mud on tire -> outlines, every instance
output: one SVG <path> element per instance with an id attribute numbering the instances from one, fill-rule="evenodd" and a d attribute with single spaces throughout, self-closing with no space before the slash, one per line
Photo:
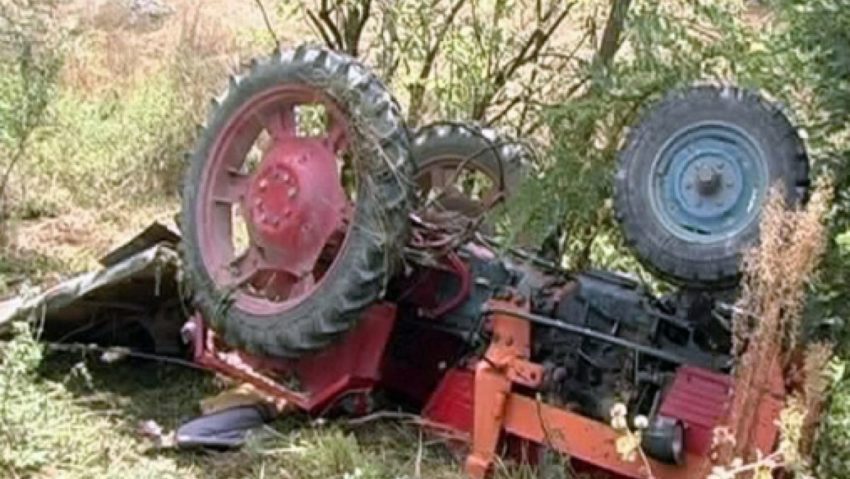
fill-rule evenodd
<path id="1" fill-rule="evenodd" d="M 208 322 L 230 345 L 256 353 L 284 357 L 296 357 L 322 348 L 353 327 L 364 309 L 382 297 L 387 281 L 396 270 L 400 251 L 407 239 L 408 225 L 407 217 L 414 201 L 412 177 L 414 166 L 410 156 L 408 132 L 398 105 L 380 81 L 362 65 L 353 59 L 320 47 L 301 46 L 295 50 L 280 52 L 254 64 L 244 76 L 232 78 L 228 90 L 215 104 L 201 133 L 184 179 L 182 216 L 184 264 L 196 306 Z M 257 315 L 241 309 L 231 302 L 232 291 L 215 282 L 206 267 L 201 254 L 197 212 L 201 177 L 217 138 L 228 126 L 230 120 L 249 99 L 281 84 L 292 84 L 316 89 L 334 101 L 351 123 L 356 123 L 352 140 L 368 159 L 364 166 L 358 166 L 357 198 L 351 226 L 336 258 L 333 271 L 317 283 L 312 293 L 286 311 L 274 316 Z"/>
<path id="2" fill-rule="evenodd" d="M 700 288 L 729 287 L 738 280 L 741 252 L 757 240 L 761 208 L 771 187 L 781 186 L 789 206 L 804 201 L 809 189 L 809 165 L 805 147 L 796 129 L 782 110 L 756 93 L 731 86 L 711 86 L 705 85 L 674 92 L 649 108 L 629 135 L 620 156 L 615 181 L 615 211 L 627 241 L 645 265 L 663 277 L 678 283 Z"/>

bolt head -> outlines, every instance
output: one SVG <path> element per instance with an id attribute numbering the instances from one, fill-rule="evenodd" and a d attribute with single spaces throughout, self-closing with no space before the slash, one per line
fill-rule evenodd
<path id="1" fill-rule="evenodd" d="M 287 193 L 287 194 L 289 198 L 293 198 L 297 195 L 298 191 L 296 187 L 292 186 L 288 188 Z"/>
<path id="2" fill-rule="evenodd" d="M 258 186 L 261 191 L 265 191 L 268 186 L 268 181 L 266 178 L 262 178 L 264 179 L 261 179 Z"/>

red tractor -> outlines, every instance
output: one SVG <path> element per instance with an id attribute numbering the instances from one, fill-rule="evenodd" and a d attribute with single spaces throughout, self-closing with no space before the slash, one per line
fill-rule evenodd
<path id="1" fill-rule="evenodd" d="M 789 203 L 804 201 L 808 187 L 808 162 L 803 144 L 785 115 L 756 94 L 731 87 L 697 87 L 672 93 L 645 113 L 624 147 L 616 177 L 616 211 L 627 240 L 648 267 L 680 287 L 676 292 L 659 298 L 625 275 L 598 271 L 573 272 L 526 249 L 499 247 L 483 215 L 492 204 L 511 193 L 522 177 L 524 149 L 483 129 L 446 122 L 409 133 L 394 97 L 366 67 L 342 54 L 316 47 L 302 47 L 255 62 L 245 75 L 233 78 L 226 93 L 215 102 L 186 174 L 182 216 L 184 265 L 197 309 L 193 325 L 195 359 L 202 364 L 251 384 L 287 405 L 318 415 L 336 408 L 358 415 L 371 411 L 375 390 L 421 415 L 424 426 L 466 447 L 469 477 L 484 478 L 499 453 L 542 465 L 557 451 L 575 468 L 621 477 L 696 478 L 708 473 L 714 428 L 722 425 L 733 394 L 730 309 L 724 302 L 737 279 L 740 250 L 757 239 L 759 213 L 770 185 L 783 183 Z M 761 391 L 751 443 L 767 453 L 777 439 L 776 418 L 785 394 L 781 371 L 770 370 L 772 389 Z M 641 443 L 648 460 L 632 462 L 618 454 L 615 444 L 622 433 L 609 426 L 621 403 L 630 417 L 647 417 Z M 490 182 L 464 180 L 469 173 L 483 174 Z"/>

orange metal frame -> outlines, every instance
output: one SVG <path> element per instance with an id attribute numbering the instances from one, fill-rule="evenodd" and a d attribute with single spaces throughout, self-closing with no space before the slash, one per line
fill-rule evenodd
<path id="1" fill-rule="evenodd" d="M 540 385 L 543 375 L 543 367 L 530 361 L 531 326 L 527 321 L 507 314 L 493 314 L 491 318 L 493 337 L 485 356 L 476 367 L 474 399 L 474 420 L 471 451 L 466 462 L 466 471 L 471 478 L 483 479 L 496 458 L 497 447 L 503 432 L 543 445 L 580 461 L 591 464 L 617 476 L 637 479 L 651 477 L 659 479 L 681 479 L 706 477 L 712 466 L 711 460 L 707 457 L 688 454 L 683 466 L 675 466 L 648 459 L 649 472 L 642 461 L 631 462 L 623 459 L 616 450 L 615 443 L 620 434 L 606 424 L 566 410 L 543 403 L 533 398 L 513 391 L 515 384 L 536 390 Z M 758 424 L 754 439 L 764 451 L 771 449 L 777 433 L 773 420 L 779 414 L 774 401 L 768 401 L 768 407 L 760 407 L 755 416 Z M 524 311 L 529 307 L 523 302 L 494 301 L 490 303 L 494 308 Z"/>

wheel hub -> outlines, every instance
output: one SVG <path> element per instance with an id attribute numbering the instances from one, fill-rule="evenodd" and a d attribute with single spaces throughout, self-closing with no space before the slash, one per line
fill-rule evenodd
<path id="1" fill-rule="evenodd" d="M 263 250 L 266 260 L 275 267 L 300 277 L 311 272 L 323 248 L 332 234 L 342 226 L 347 202 L 340 180 L 334 153 L 320 139 L 292 137 L 277 142 L 266 153 L 250 184 L 244 206 L 247 213 L 249 233 L 256 244 Z"/>
<path id="2" fill-rule="evenodd" d="M 687 241 L 708 242 L 733 235 L 754 220 L 758 210 L 757 205 L 764 193 L 766 186 L 767 169 L 763 155 L 749 136 L 733 125 L 721 124 L 704 124 L 689 128 L 673 136 L 659 154 L 653 164 L 652 204 L 662 222 L 671 233 Z"/>
<path id="3" fill-rule="evenodd" d="M 721 174 L 719 170 L 712 166 L 699 165 L 696 177 L 697 185 L 699 193 L 704 196 L 710 196 L 718 192 L 721 185 Z"/>
<path id="4" fill-rule="evenodd" d="M 688 161 L 684 161 L 677 195 L 683 211 L 695 218 L 719 219 L 724 217 L 741 201 L 742 189 L 741 173 L 734 160 L 720 155 L 697 155 Z"/>

